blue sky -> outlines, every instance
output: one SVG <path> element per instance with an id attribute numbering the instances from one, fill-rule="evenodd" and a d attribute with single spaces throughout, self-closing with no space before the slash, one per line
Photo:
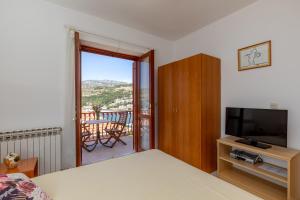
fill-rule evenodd
<path id="1" fill-rule="evenodd" d="M 133 61 L 122 59 L 94 54 L 92 53 L 82 52 L 82 58 L 81 56 L 82 64 L 82 81 L 87 80 L 113 80 L 125 82 L 132 83 L 132 65 Z"/>

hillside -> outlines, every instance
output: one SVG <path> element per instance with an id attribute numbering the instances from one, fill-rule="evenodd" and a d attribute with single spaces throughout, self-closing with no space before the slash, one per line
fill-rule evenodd
<path id="1" fill-rule="evenodd" d="M 83 112 L 87 112 L 91 111 L 92 105 L 102 105 L 103 109 L 116 110 L 128 110 L 132 109 L 132 83 L 121 82 L 117 81 L 109 80 L 88 80 L 82 82 L 82 100 Z"/>
<path id="2" fill-rule="evenodd" d="M 90 88 L 99 86 L 110 87 L 127 84 L 129 83 L 117 81 L 111 80 L 84 80 L 86 81 L 82 81 L 82 87 L 85 88 Z"/>

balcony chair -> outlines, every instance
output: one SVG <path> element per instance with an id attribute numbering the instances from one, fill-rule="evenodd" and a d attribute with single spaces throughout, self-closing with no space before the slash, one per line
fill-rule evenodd
<path id="1" fill-rule="evenodd" d="M 118 121 L 114 122 L 111 122 L 111 124 L 109 128 L 105 128 L 104 131 L 109 135 L 108 139 L 102 144 L 107 147 L 113 148 L 117 142 L 121 142 L 122 144 L 127 145 L 120 137 L 124 134 L 124 129 L 126 125 L 127 122 L 128 112 L 119 112 L 119 117 Z M 114 142 L 110 145 L 108 144 L 113 138 L 114 140 Z"/>
<path id="2" fill-rule="evenodd" d="M 91 126 L 87 124 L 82 124 L 81 139 L 81 145 L 86 151 L 91 152 L 96 148 L 97 144 L 97 138 L 96 140 L 94 139 L 95 135 L 96 134 L 93 134 L 91 130 Z"/>

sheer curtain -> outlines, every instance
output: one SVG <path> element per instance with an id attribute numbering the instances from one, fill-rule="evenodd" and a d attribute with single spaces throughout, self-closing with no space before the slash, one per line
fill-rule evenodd
<path id="1" fill-rule="evenodd" d="M 65 71 L 64 104 L 64 127 L 62 145 L 62 165 L 64 169 L 68 168 L 75 167 L 76 159 L 75 136 L 75 42 L 74 40 L 75 30 L 71 29 L 67 29 L 66 37 L 66 60 L 65 65 L 66 63 Z"/>

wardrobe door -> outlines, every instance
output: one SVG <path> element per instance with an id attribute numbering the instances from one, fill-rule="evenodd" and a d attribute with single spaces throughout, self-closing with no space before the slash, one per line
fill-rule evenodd
<path id="1" fill-rule="evenodd" d="M 201 169 L 207 172 L 212 172 L 216 170 L 217 166 L 217 144 L 216 140 L 220 138 L 220 113 L 221 107 L 220 103 L 221 97 L 221 77 L 220 60 L 211 56 L 203 55 L 202 58 L 202 95 L 202 117 L 201 121 L 202 125 L 202 137 L 201 144 L 202 164 Z"/>
<path id="2" fill-rule="evenodd" d="M 174 155 L 174 148 L 172 131 L 173 127 L 172 114 L 173 116 L 172 103 L 172 66 L 171 64 L 160 67 L 158 70 L 158 145 L 159 149 L 169 154 Z"/>
<path id="3" fill-rule="evenodd" d="M 200 96 L 201 92 L 201 56 L 197 55 L 186 59 L 184 59 L 178 62 L 177 73 L 177 89 L 178 93 L 176 97 L 177 105 L 177 115 L 178 141 L 178 150 L 180 153 L 180 159 L 194 166 L 199 168 L 201 165 L 200 143 L 201 139 L 201 100 Z"/>
<path id="4" fill-rule="evenodd" d="M 171 114 L 170 118 L 172 119 L 172 130 L 171 137 L 172 151 L 171 155 L 175 156 L 177 158 L 182 159 L 183 157 L 183 145 L 182 147 L 183 141 L 182 132 L 180 124 L 180 108 L 178 104 L 179 98 L 181 95 L 180 84 L 181 86 L 181 77 L 180 72 L 181 74 L 180 67 L 180 61 L 178 61 L 171 64 L 172 69 L 171 70 L 172 77 L 171 82 L 172 93 L 171 100 L 169 103 L 171 107 Z"/>
<path id="5" fill-rule="evenodd" d="M 180 102 L 180 98 L 182 94 L 182 84 L 183 82 L 181 72 L 182 74 L 182 65 L 181 67 L 182 62 L 181 61 L 177 61 L 173 63 L 172 64 L 172 117 L 172 123 L 173 121 L 172 128 L 172 143 L 174 147 L 173 148 L 173 155 L 177 158 L 183 160 L 184 156 L 183 137 L 184 134 L 182 116 L 181 117 L 182 109 L 179 104 Z"/>

